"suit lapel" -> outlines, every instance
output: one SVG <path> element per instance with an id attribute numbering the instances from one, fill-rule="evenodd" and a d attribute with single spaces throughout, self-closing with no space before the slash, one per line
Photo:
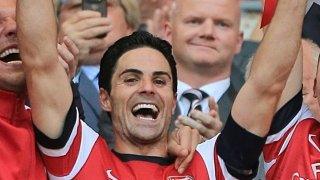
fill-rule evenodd
<path id="1" fill-rule="evenodd" d="M 232 106 L 234 100 L 238 92 L 235 89 L 232 82 L 227 90 L 219 100 L 218 102 L 219 110 L 219 115 L 221 120 L 223 124 L 225 124 L 230 113 Z"/>
<path id="2" fill-rule="evenodd" d="M 180 108 L 178 104 L 178 103 L 177 101 L 176 108 L 173 115 L 172 114 L 171 122 L 169 128 L 170 132 L 171 131 L 175 128 L 175 124 L 174 123 L 178 117 L 181 113 Z"/>
<path id="3" fill-rule="evenodd" d="M 81 72 L 80 76 L 79 77 L 79 91 L 81 98 L 82 99 L 90 106 L 97 117 L 101 116 L 100 115 L 101 110 L 98 102 L 99 102 L 98 92 L 93 84 L 84 73 Z"/>
<path id="4" fill-rule="evenodd" d="M 177 118 L 181 113 L 180 108 L 178 102 L 177 103 L 176 108 L 173 115 L 172 116 L 172 120 L 176 120 Z"/>

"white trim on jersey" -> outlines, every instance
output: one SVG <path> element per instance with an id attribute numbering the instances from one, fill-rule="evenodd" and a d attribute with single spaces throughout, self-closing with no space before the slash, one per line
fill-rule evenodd
<path id="1" fill-rule="evenodd" d="M 302 121 L 308 118 L 312 117 L 312 115 L 310 111 L 309 110 L 308 106 L 303 104 L 300 110 L 297 114 L 290 122 L 285 128 L 278 133 L 268 137 L 267 140 L 266 144 L 270 144 L 280 140 L 289 129 L 293 127 L 293 128 L 286 138 L 284 142 L 281 147 L 280 152 L 279 150 L 278 156 L 285 151 L 287 147 L 298 124 Z M 275 164 L 277 159 L 273 159 L 273 160 L 269 162 L 265 162 L 264 165 L 265 172 L 268 172 L 271 167 Z"/>
<path id="2" fill-rule="evenodd" d="M 215 148 L 217 138 L 220 134 L 219 132 L 219 134 L 208 140 L 198 145 L 196 149 L 198 151 L 202 158 L 205 163 L 206 167 L 209 177 L 209 179 L 216 179 L 215 170 L 214 157 L 214 146 Z"/>
<path id="3" fill-rule="evenodd" d="M 58 157 L 65 156 L 69 150 L 77 134 L 77 131 L 80 120 L 79 122 L 79 115 L 78 108 L 76 108 L 76 118 L 77 118 L 74 126 L 71 133 L 69 138 L 66 144 L 63 148 L 59 149 L 49 149 L 42 146 L 38 143 L 38 146 L 42 153 L 48 156 L 53 157 Z"/>
<path id="4" fill-rule="evenodd" d="M 265 173 L 264 171 L 265 176 L 266 174 L 272 166 L 276 163 L 276 159 L 271 160 L 273 161 L 268 162 L 264 162 L 264 166 L 263 164 L 264 168 Z"/>
<path id="5" fill-rule="evenodd" d="M 88 158 L 95 143 L 99 136 L 95 131 L 88 126 L 85 122 L 81 121 L 82 132 L 80 148 L 79 150 L 77 159 L 73 168 L 69 174 L 67 176 L 59 177 L 53 175 L 48 172 L 49 178 L 49 179 L 60 180 L 66 180 L 73 179 L 81 169 L 85 163 Z M 77 129 L 77 126 L 75 126 L 74 129 Z"/>
<path id="6" fill-rule="evenodd" d="M 197 150 L 201 156 L 205 163 L 206 167 L 209 177 L 210 180 L 216 179 L 216 176 L 215 167 L 217 167 L 216 163 L 215 165 L 214 156 L 215 152 L 214 147 L 215 149 L 217 141 L 216 143 L 217 138 L 220 134 L 219 132 L 219 134 L 208 140 L 203 143 L 202 143 L 197 146 Z M 220 166 L 217 168 L 220 168 L 222 171 L 224 178 L 229 180 L 236 179 L 236 178 L 229 174 L 229 173 L 222 158 L 219 158 L 221 157 L 217 155 L 219 162 Z"/>
<path id="7" fill-rule="evenodd" d="M 228 171 L 222 158 L 221 159 L 219 155 L 218 158 L 220 165 L 223 175 L 226 180 L 235 180 L 238 178 L 233 177 Z"/>
<path id="8" fill-rule="evenodd" d="M 298 121 L 300 121 L 306 118 L 312 117 L 311 112 L 310 114 L 309 108 L 305 105 L 303 104 L 301 108 L 295 117 L 291 120 L 289 124 L 279 132 L 273 135 L 269 136 L 268 137 L 266 143 L 267 144 L 274 143 L 272 142 L 278 141 L 282 138 L 287 131 L 298 123 Z"/>

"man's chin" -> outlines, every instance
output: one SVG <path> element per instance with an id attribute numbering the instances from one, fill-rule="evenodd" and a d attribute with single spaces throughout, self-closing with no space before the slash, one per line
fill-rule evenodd
<path id="1" fill-rule="evenodd" d="M 0 78 L 0 89 L 5 90 L 13 91 L 16 92 L 20 92 L 25 90 L 25 74 L 22 66 L 22 62 L 20 61 L 11 61 L 6 63 L 1 61 L 0 62 L 0 73 L 1 71 Z"/>
<path id="2" fill-rule="evenodd" d="M 2 79 L 0 79 L 0 89 L 2 90 L 9 91 L 17 93 L 24 93 L 26 90 L 26 86 L 24 76 L 23 78 L 15 79 L 15 81 L 11 80 L 9 81 L 11 82 L 2 82 Z"/>

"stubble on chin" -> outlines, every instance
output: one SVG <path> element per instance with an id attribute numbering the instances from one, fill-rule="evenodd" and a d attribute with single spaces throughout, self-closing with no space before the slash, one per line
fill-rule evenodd
<path id="1" fill-rule="evenodd" d="M 25 90 L 26 83 L 25 82 L 25 74 L 23 71 L 22 67 L 20 68 L 14 69 L 13 67 L 12 69 L 4 68 L 4 67 L 0 65 L 0 89 L 3 90 L 17 92 L 24 92 Z"/>

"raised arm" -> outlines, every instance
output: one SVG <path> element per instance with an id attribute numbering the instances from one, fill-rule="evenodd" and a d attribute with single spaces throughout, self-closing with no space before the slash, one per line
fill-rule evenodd
<path id="1" fill-rule="evenodd" d="M 250 74 L 248 80 L 240 91 L 234 103 L 231 114 L 237 123 L 248 131 L 261 137 L 266 136 L 269 130 L 272 119 L 283 90 L 285 86 L 291 70 L 295 62 L 300 47 L 302 26 L 303 17 L 305 12 L 306 4 L 306 0 L 279 0 L 274 17 L 270 24 L 254 58 Z"/>
<path id="2" fill-rule="evenodd" d="M 17 9 L 18 34 L 20 51 L 26 75 L 28 93 L 31 104 L 33 121 L 36 127 L 46 135 L 51 138 L 56 138 L 60 136 L 64 123 L 65 117 L 72 101 L 72 92 L 69 83 L 68 77 L 62 66 L 58 61 L 57 42 L 57 29 L 52 0 L 18 0 Z"/>

